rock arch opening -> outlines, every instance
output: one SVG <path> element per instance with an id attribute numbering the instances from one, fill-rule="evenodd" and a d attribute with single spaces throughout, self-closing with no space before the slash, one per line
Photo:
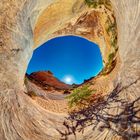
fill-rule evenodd
<path id="1" fill-rule="evenodd" d="M 67 84 L 81 84 L 89 79 L 98 75 L 101 71 L 103 67 L 102 55 L 101 54 L 99 46 L 84 38 L 77 36 L 70 35 L 68 36 L 63 36 L 54 38 L 48 41 L 35 50 L 27 70 L 27 73 L 32 75 L 39 72 L 51 71 L 55 77 Z"/>
<path id="2" fill-rule="evenodd" d="M 61 6 L 63 7 L 61 2 L 56 4 L 56 3 L 53 4 L 48 7 L 40 14 L 36 23 L 34 27 L 34 45 L 34 49 L 42 45 L 46 41 L 55 37 L 74 35 L 80 37 L 80 36 L 87 39 L 91 41 L 90 43 L 94 42 L 99 45 L 102 56 L 101 61 L 102 68 L 104 64 L 104 68 L 100 71 L 101 69 L 95 74 L 93 74 L 83 79 L 82 80 L 93 85 L 96 81 L 96 84 L 92 87 L 96 88 L 97 86 L 97 94 L 100 93 L 108 93 L 113 87 L 113 86 L 112 82 L 116 75 L 116 71 L 117 71 L 119 62 L 118 61 L 118 43 L 117 45 L 118 36 L 116 20 L 110 1 L 109 3 L 102 3 L 94 2 L 99 6 L 91 8 L 87 7 L 86 8 L 86 3 L 82 3 L 85 1 L 79 1 L 79 5 L 83 5 L 84 10 L 83 11 L 79 9 L 78 8 L 77 13 L 76 15 L 73 11 L 71 14 L 71 7 L 72 9 L 74 3 L 70 3 L 73 5 L 69 5 L 69 3 L 62 3 L 67 5 L 69 9 L 64 9 L 66 13 L 65 13 L 58 9 L 56 9 L 57 6 Z M 62 81 L 67 83 L 68 84 L 73 84 L 75 87 L 75 81 L 72 79 L 74 79 L 71 75 L 67 74 L 67 75 L 60 78 Z M 96 79 L 98 80 L 92 80 L 95 78 L 88 79 L 93 76 L 98 75 L 97 74 L 97 73 L 101 72 L 97 78 Z M 50 72 L 45 73 L 47 75 L 53 75 L 51 74 L 55 72 Z M 51 92 L 54 88 L 47 87 L 47 91 L 49 89 Z M 31 76 L 38 78 L 38 77 L 35 72 L 35 74 Z M 70 21 L 68 18 L 68 14 L 71 18 L 72 17 Z M 35 66 L 37 64 L 33 63 L 31 65 Z M 31 72 L 37 71 L 42 69 L 38 69 Z M 46 81 L 45 85 L 49 84 Z M 51 15 L 52 14 L 55 16 L 51 17 Z M 115 66 L 117 68 L 114 70 Z M 42 74 L 40 75 L 44 75 L 44 73 Z M 46 69 L 49 70 L 51 69 Z M 30 71 L 29 74 L 31 73 Z M 29 76 L 31 75 L 26 75 Z M 105 79 L 103 78 L 106 77 Z M 81 83 L 83 82 L 78 82 Z M 33 94 L 35 93 L 30 93 Z"/>

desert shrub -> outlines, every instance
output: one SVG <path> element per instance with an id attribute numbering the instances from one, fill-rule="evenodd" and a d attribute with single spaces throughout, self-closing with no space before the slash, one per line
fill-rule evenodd
<path id="1" fill-rule="evenodd" d="M 110 42 L 112 47 L 116 48 L 117 46 L 117 35 L 112 35 Z"/>
<path id="2" fill-rule="evenodd" d="M 85 3 L 89 6 L 91 6 L 92 5 L 94 0 L 85 0 Z"/>
<path id="3" fill-rule="evenodd" d="M 97 8 L 97 6 L 101 5 L 99 4 L 99 0 L 85 0 L 85 3 L 90 7 Z"/>
<path id="4" fill-rule="evenodd" d="M 68 103 L 70 109 L 71 108 L 75 106 L 85 106 L 88 101 L 88 100 L 94 92 L 94 90 L 89 89 L 89 85 L 85 85 L 79 88 L 74 89 L 72 93 L 70 95 L 66 96 L 66 99 L 68 99 Z"/>
<path id="5" fill-rule="evenodd" d="M 116 20 L 114 20 L 113 24 L 109 18 L 106 22 L 106 30 L 107 34 L 111 36 L 110 39 L 110 44 L 116 51 L 117 45 L 117 27 Z"/>
<path id="6" fill-rule="evenodd" d="M 116 24 L 115 23 L 111 23 L 107 25 L 109 26 L 106 28 L 107 33 L 109 34 L 109 32 L 114 32 L 112 33 L 116 32 Z"/>
<path id="7" fill-rule="evenodd" d="M 97 8 L 99 6 L 103 5 L 107 8 L 110 9 L 111 4 L 110 0 L 85 0 L 85 3 L 90 7 Z"/>
<path id="8" fill-rule="evenodd" d="M 115 56 L 115 52 L 113 52 L 109 54 L 108 58 L 108 62 L 111 63 L 113 60 Z"/>

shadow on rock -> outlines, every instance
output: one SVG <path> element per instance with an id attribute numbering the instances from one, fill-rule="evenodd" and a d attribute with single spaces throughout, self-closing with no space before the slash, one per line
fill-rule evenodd
<path id="1" fill-rule="evenodd" d="M 126 140 L 132 139 L 136 140 L 139 139 L 140 135 L 140 130 L 136 129 L 140 127 L 140 118 L 137 113 L 140 113 L 140 108 L 138 104 L 139 100 L 140 102 L 140 97 L 131 102 L 126 99 L 120 99 L 119 95 L 123 90 L 128 88 L 132 85 L 136 83 L 139 79 L 138 80 L 131 84 L 126 87 L 121 87 L 121 84 L 118 84 L 114 90 L 112 91 L 110 95 L 104 97 L 103 100 L 97 102 L 87 108 L 80 111 L 69 114 L 69 116 L 63 123 L 66 129 L 65 132 L 58 130 L 62 137 L 62 139 L 67 140 L 69 135 L 74 135 L 76 140 L 76 136 L 77 132 L 85 133 L 84 132 L 85 128 L 89 126 L 93 126 L 92 128 L 93 132 L 95 129 L 100 131 L 98 132 L 102 132 L 106 129 L 110 130 L 115 134 L 116 134 Z M 114 111 L 117 110 L 116 112 Z"/>

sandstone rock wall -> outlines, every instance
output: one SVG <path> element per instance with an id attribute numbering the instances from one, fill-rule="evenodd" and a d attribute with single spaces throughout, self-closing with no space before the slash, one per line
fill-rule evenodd
<path id="1" fill-rule="evenodd" d="M 3 140 L 55 140 L 62 138 L 62 134 L 59 130 L 66 133 L 67 130 L 63 123 L 67 114 L 57 114 L 44 110 L 28 97 L 24 93 L 24 77 L 27 66 L 32 54 L 32 46 L 34 46 L 33 31 L 35 24 L 41 12 L 51 3 L 57 1 L 49 0 L 1 0 L 0 3 L 0 139 Z M 109 139 L 107 140 L 120 139 L 139 139 L 140 132 L 140 126 L 138 122 L 139 112 L 140 80 L 139 82 L 140 74 L 140 46 L 139 48 L 140 40 L 140 1 L 138 0 L 111 0 L 114 8 L 117 20 L 119 42 L 118 42 L 121 61 L 121 67 L 118 72 L 118 76 L 114 82 L 114 87 L 120 83 L 121 85 L 119 89 L 118 99 L 124 99 L 127 103 L 126 107 L 122 109 L 120 102 L 113 102 L 109 100 L 111 103 L 106 111 L 117 117 L 110 124 L 112 127 L 99 132 L 99 127 L 104 122 L 100 119 L 99 126 L 92 131 L 92 126 L 86 127 L 83 134 L 76 132 L 68 134 L 68 132 L 63 138 L 75 140 L 73 139 L 84 140 L 82 139 L 100 140 Z M 122 130 L 122 125 L 125 126 L 127 125 L 126 129 Z M 117 120 L 117 123 L 114 123 L 119 116 L 121 120 Z M 120 112 L 124 109 L 125 110 L 123 114 Z M 71 0 L 69 4 L 73 4 Z M 135 114 L 135 118 L 131 117 Z M 73 1 L 75 2 L 79 2 L 78 0 Z M 110 118 L 109 119 L 105 121 L 109 122 Z M 115 109 L 114 106 L 118 106 Z"/>

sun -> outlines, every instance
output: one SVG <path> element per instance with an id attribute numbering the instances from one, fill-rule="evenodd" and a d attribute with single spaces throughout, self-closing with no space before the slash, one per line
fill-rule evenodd
<path id="1" fill-rule="evenodd" d="M 68 84 L 72 84 L 74 82 L 72 77 L 70 76 L 65 76 L 64 78 L 64 82 Z"/>
<path id="2" fill-rule="evenodd" d="M 69 83 L 73 80 L 69 77 L 68 77 L 64 80 Z"/>

